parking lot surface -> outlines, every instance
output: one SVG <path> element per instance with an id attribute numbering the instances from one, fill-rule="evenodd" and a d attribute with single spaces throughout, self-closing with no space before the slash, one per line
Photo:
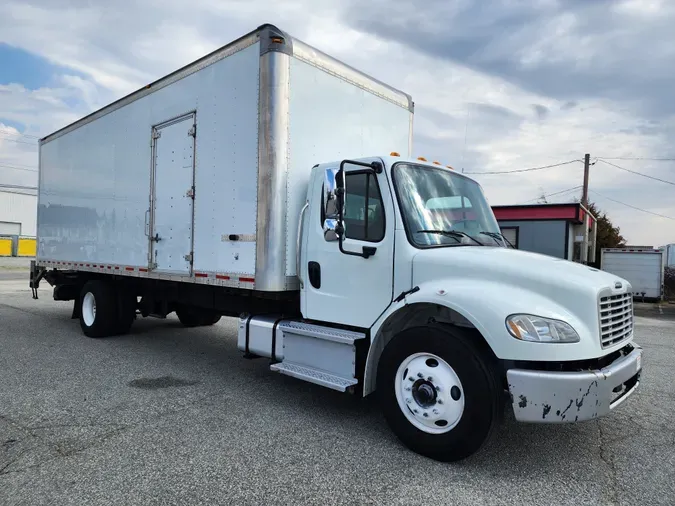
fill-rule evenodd
<path id="1" fill-rule="evenodd" d="M 608 417 L 583 424 L 551 426 L 516 424 L 508 414 L 489 446 L 465 462 L 442 465 L 406 450 L 389 431 L 373 400 L 355 398 L 273 373 L 264 359 L 245 360 L 237 350 L 235 320 L 225 319 L 212 328 L 183 329 L 175 318 L 138 320 L 129 336 L 97 340 L 82 336 L 77 320 L 70 320 L 71 303 L 53 302 L 48 285 L 41 288 L 39 301 L 31 300 L 26 272 L 14 271 L 0 278 L 0 505 L 39 504 L 237 504 L 538 505 L 675 505 L 675 391 L 672 371 L 675 363 L 675 320 L 637 317 L 636 340 L 645 348 L 643 381 L 637 394 Z"/>

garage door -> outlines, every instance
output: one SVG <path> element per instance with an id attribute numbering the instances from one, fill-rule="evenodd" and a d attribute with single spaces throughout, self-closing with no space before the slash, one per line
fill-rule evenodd
<path id="1" fill-rule="evenodd" d="M 518 248 L 518 229 L 515 227 L 504 227 L 500 229 L 502 233 L 507 240 L 509 242 L 516 248 Z"/>
<path id="2" fill-rule="evenodd" d="M 633 293 L 640 297 L 644 291 L 644 298 L 661 298 L 662 276 L 663 272 L 662 265 L 662 251 L 646 251 L 602 251 L 601 269 L 621 277 L 631 283 Z"/>
<path id="3" fill-rule="evenodd" d="M 0 221 L 0 235 L 21 235 L 21 225 L 20 223 Z"/>

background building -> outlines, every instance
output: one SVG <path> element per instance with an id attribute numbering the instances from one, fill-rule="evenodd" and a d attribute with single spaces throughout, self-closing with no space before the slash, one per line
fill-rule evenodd
<path id="1" fill-rule="evenodd" d="M 578 203 L 567 204 L 547 204 L 504 206 L 493 206 L 493 211 L 503 234 L 518 249 L 534 252 L 583 263 L 590 263 L 595 257 L 596 231 L 596 219 L 585 207 Z"/>
<path id="2" fill-rule="evenodd" d="M 19 191 L 0 188 L 0 256 L 14 256 L 31 257 L 35 256 L 36 246 L 37 196 Z"/>
<path id="3" fill-rule="evenodd" d="M 26 236 L 35 237 L 36 233 L 37 205 L 37 196 L 10 190 L 4 190 L 0 188 L 0 235 Z"/>

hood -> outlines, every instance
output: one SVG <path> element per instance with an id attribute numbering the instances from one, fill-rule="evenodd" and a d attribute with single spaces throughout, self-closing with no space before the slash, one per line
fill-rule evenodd
<path id="1" fill-rule="evenodd" d="M 507 248 L 497 247 L 461 246 L 428 249 L 419 251 L 413 259 L 413 283 L 417 284 L 447 276 L 453 279 L 488 281 L 511 285 L 554 297 L 560 290 L 586 295 L 591 295 L 595 301 L 601 292 L 623 292 L 631 289 L 630 284 L 617 276 L 585 265 L 545 255 Z"/>

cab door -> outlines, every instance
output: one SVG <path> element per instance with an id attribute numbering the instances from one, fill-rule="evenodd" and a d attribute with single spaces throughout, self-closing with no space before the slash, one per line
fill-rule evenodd
<path id="1" fill-rule="evenodd" d="M 333 166 L 320 166 L 315 169 L 321 172 L 313 178 L 309 209 L 313 212 L 306 217 L 305 224 L 307 231 L 305 252 L 302 256 L 302 278 L 303 314 L 306 318 L 366 328 L 370 327 L 391 303 L 393 298 L 394 206 L 390 187 L 384 171 L 377 172 L 370 168 L 352 163 L 344 163 Z M 343 231 L 337 230 L 341 180 L 340 165 L 344 172 Z M 365 165 L 375 161 L 383 165 L 380 159 L 358 160 Z M 341 233 L 343 238 L 341 247 L 339 239 Z"/>

